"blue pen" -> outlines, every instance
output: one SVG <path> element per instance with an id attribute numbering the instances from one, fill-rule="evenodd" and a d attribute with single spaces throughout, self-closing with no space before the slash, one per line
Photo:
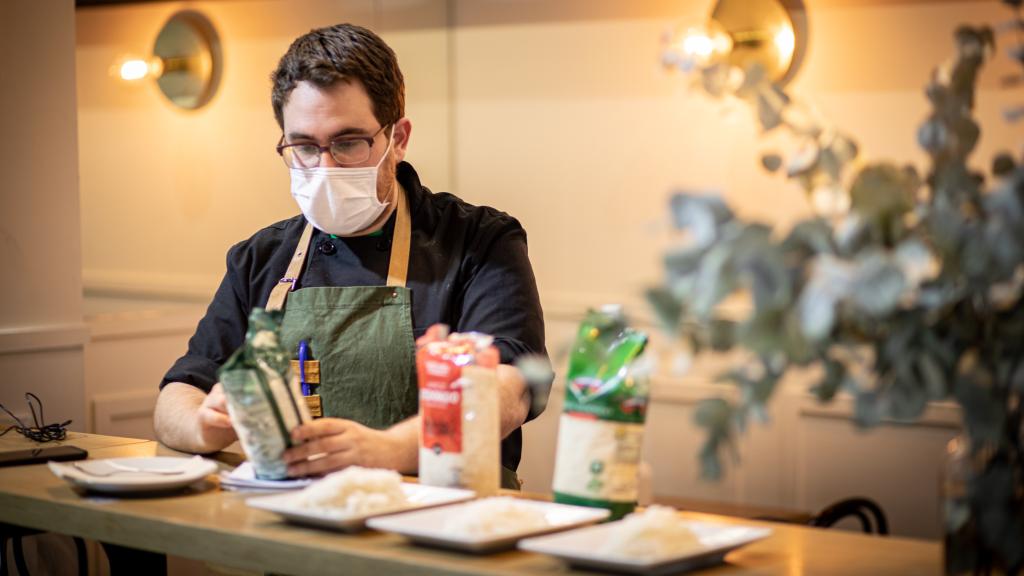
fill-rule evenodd
<path id="1" fill-rule="evenodd" d="M 303 396 L 309 396 L 310 394 L 309 386 L 306 380 L 305 365 L 308 359 L 309 352 L 307 340 L 300 340 L 298 347 L 298 357 L 300 377 L 300 385 Z"/>

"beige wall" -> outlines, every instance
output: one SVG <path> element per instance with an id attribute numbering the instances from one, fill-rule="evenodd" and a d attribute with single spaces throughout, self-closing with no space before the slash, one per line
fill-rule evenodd
<path id="1" fill-rule="evenodd" d="M 750 111 L 741 105 L 725 105 L 686 91 L 684 79 L 659 67 L 660 35 L 676 22 L 700 23 L 711 2 L 704 0 L 625 3 L 608 0 L 517 0 L 457 2 L 454 53 L 456 129 L 453 136 L 458 193 L 475 202 L 492 203 L 522 218 L 530 234 L 533 260 L 547 305 L 561 307 L 634 295 L 657 274 L 667 196 L 676 187 L 723 190 L 742 212 L 783 226 L 807 211 L 802 192 L 757 168 L 759 143 Z M 811 36 L 807 58 L 792 87 L 794 94 L 813 102 L 837 124 L 856 135 L 869 157 L 888 157 L 903 161 L 920 160 L 913 136 L 927 109 L 921 90 L 932 68 L 952 52 L 952 31 L 959 22 L 997 22 L 1009 13 L 996 2 L 871 2 L 807 0 Z M 980 157 L 989 157 L 992 149 L 1020 145 L 1020 130 L 999 121 L 1000 105 L 1020 100 L 1021 94 L 991 89 L 1009 65 L 1005 56 L 1001 65 L 986 73 L 979 102 L 985 129 Z"/>
<path id="2" fill-rule="evenodd" d="M 293 39 L 312 28 L 347 20 L 377 29 L 400 55 L 409 94 L 406 114 L 416 119 L 411 159 L 422 167 L 424 180 L 445 189 L 449 179 L 447 47 L 444 3 L 439 0 L 383 3 L 368 1 L 293 0 L 267 1 L 162 3 L 82 9 L 77 12 L 80 158 L 82 189 L 83 272 L 87 288 L 208 296 L 223 274 L 226 249 L 263 227 L 298 212 L 288 192 L 287 171 L 274 150 L 280 133 L 271 111 L 269 75 Z M 207 107 L 191 112 L 174 108 L 159 92 L 154 82 L 130 84 L 111 77 L 109 67 L 122 55 L 147 55 L 163 23 L 176 11 L 186 7 L 204 12 L 217 28 L 223 46 L 224 72 L 220 89 Z"/>
<path id="3" fill-rule="evenodd" d="M 76 119 L 74 0 L 9 0 L 0 3 L 0 147 L 0 305 L 0 402 L 22 416 L 28 414 L 23 393 L 33 391 L 43 400 L 49 421 L 73 419 L 76 430 L 85 428 L 85 403 L 83 394 L 82 349 L 86 334 L 82 319 L 82 299 Z"/>
<path id="4" fill-rule="evenodd" d="M 706 0 L 657 0 L 629 3 L 606 0 L 500 0 L 250 1 L 161 3 L 77 11 L 84 277 L 87 288 L 114 287 L 207 295 L 221 274 L 225 249 L 262 226 L 296 212 L 287 190 L 287 175 L 272 150 L 279 133 L 270 113 L 267 77 L 292 38 L 312 27 L 348 20 L 374 27 L 395 47 L 407 76 L 410 115 L 415 126 L 410 157 L 433 189 L 452 190 L 472 202 L 494 205 L 520 218 L 531 235 L 532 256 L 545 302 L 552 309 L 635 296 L 639 288 L 657 277 L 667 195 L 677 187 L 723 190 L 745 213 L 784 226 L 808 210 L 802 194 L 783 180 L 759 171 L 756 152 L 769 144 L 759 139 L 748 110 L 686 92 L 684 79 L 659 67 L 660 34 L 678 22 L 698 23 L 709 8 Z M 810 35 L 808 56 L 791 89 L 797 96 L 814 102 L 829 118 L 858 137 L 867 155 L 924 163 L 913 139 L 927 108 L 920 90 L 933 67 L 952 51 L 951 32 L 959 22 L 996 22 L 1007 14 L 998 2 L 887 2 L 844 0 L 808 0 Z M 146 53 L 162 22 L 184 5 L 205 12 L 217 26 L 225 46 L 223 87 L 208 107 L 192 113 L 176 110 L 159 94 L 153 82 L 133 86 L 109 77 L 108 68 L 120 55 Z M 994 87 L 1010 63 L 1004 58 L 985 73 L 979 105 L 984 131 L 979 158 L 990 158 L 993 150 L 1020 145 L 1016 130 L 999 119 L 1000 109 L 1020 96 Z"/>

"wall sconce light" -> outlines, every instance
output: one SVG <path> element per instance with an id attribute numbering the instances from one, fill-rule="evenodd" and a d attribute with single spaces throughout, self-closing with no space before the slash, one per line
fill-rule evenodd
<path id="1" fill-rule="evenodd" d="M 175 105 L 187 109 L 197 109 L 209 102 L 218 87 L 222 70 L 222 58 L 219 38 L 211 22 L 201 13 L 188 10 L 175 13 L 161 29 L 154 44 L 153 55 L 148 58 L 125 57 L 116 62 L 112 72 L 123 81 L 136 82 L 149 78 L 155 79 L 162 93 Z"/>
<path id="2" fill-rule="evenodd" d="M 702 26 L 686 28 L 676 35 L 673 43 L 676 49 L 700 68 L 719 61 L 747 70 L 754 64 L 759 65 L 772 80 L 784 84 L 794 76 L 806 50 L 807 34 L 806 12 L 802 0 L 718 0 L 707 23 Z"/>

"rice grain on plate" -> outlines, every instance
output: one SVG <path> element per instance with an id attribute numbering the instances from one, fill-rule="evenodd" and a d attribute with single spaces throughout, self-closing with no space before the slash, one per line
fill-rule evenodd
<path id="1" fill-rule="evenodd" d="M 458 513 L 452 515 L 445 521 L 443 529 L 446 533 L 467 536 L 489 536 L 518 533 L 548 526 L 548 521 L 542 511 L 524 501 L 509 497 L 492 497 L 474 501 L 462 507 Z"/>
<path id="2" fill-rule="evenodd" d="M 341 471 L 332 473 L 301 491 L 298 495 L 302 506 L 314 509 L 329 509 L 351 515 L 360 515 L 392 510 L 406 506 L 408 501 L 402 488 L 402 478 L 396 471 L 382 469 L 374 469 L 352 466 Z"/>
<path id="3" fill-rule="evenodd" d="M 652 505 L 643 512 L 629 514 L 622 521 L 614 523 L 614 528 L 609 531 L 606 550 L 609 554 L 639 558 L 653 558 L 677 555 L 700 546 L 698 538 L 685 524 L 684 520 L 679 517 L 675 509 L 665 506 Z"/>

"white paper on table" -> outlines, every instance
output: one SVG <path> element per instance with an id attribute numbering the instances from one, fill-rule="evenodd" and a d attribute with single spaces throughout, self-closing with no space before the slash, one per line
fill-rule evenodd
<path id="1" fill-rule="evenodd" d="M 238 490 L 291 490 L 303 488 L 317 480 L 316 478 L 303 478 L 279 480 L 272 480 L 256 479 L 253 465 L 249 462 L 244 462 L 231 471 L 219 473 L 221 486 L 227 489 Z"/>

